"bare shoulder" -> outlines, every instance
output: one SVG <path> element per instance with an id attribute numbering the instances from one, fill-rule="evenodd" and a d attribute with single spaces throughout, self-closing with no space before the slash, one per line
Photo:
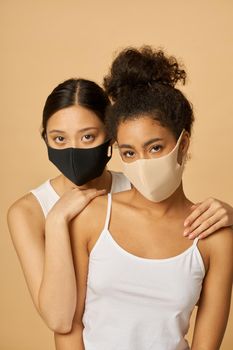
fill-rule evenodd
<path id="1" fill-rule="evenodd" d="M 42 210 L 37 200 L 33 194 L 31 193 L 27 193 L 22 197 L 12 204 L 8 210 L 8 216 L 23 215 L 34 215 L 40 213 L 42 214 Z"/>
<path id="2" fill-rule="evenodd" d="M 224 228 L 220 229 L 211 235 L 210 235 L 202 241 L 204 242 L 208 245 L 209 249 L 214 250 L 225 250 L 233 249 L 233 231 L 232 229 L 227 227 L 228 228 Z"/>
<path id="3" fill-rule="evenodd" d="M 230 228 L 223 228 L 204 239 L 198 242 L 199 246 L 199 247 L 204 254 L 206 254 L 210 260 L 214 261 L 217 263 L 220 259 L 221 261 L 225 260 L 229 260 L 229 264 L 233 264 L 233 230 Z"/>
<path id="4" fill-rule="evenodd" d="M 44 226 L 44 221 L 45 221 L 43 213 L 41 208 L 37 200 L 33 194 L 31 193 L 27 193 L 22 197 L 12 204 L 8 210 L 7 215 L 8 224 L 10 229 L 14 226 L 17 225 L 20 229 L 20 226 L 26 223 L 32 224 L 36 226 L 41 225 L 41 227 Z"/>
<path id="5" fill-rule="evenodd" d="M 75 219 L 77 221 L 81 222 L 84 220 L 85 222 L 87 218 L 92 218 L 97 216 L 95 215 L 99 215 L 103 214 L 103 211 L 107 209 L 108 195 L 101 195 L 103 196 L 99 196 L 93 199 L 84 209 Z"/>
<path id="6" fill-rule="evenodd" d="M 99 196 L 92 200 L 84 209 L 80 214 L 73 219 L 70 226 L 70 230 L 71 238 L 94 242 L 98 238 L 104 227 L 107 213 L 108 201 L 108 195 L 102 195 L 104 196 Z M 129 195 L 125 193 L 130 191 L 125 191 L 111 195 L 112 197 L 113 206 L 120 210 L 123 206 L 130 205 Z"/>
<path id="7" fill-rule="evenodd" d="M 73 219 L 70 226 L 71 230 L 71 234 L 76 234 L 77 236 L 78 232 L 82 232 L 82 236 L 97 232 L 102 228 L 103 228 L 106 216 L 107 211 L 108 197 L 107 195 L 103 195 L 95 198 L 86 206 L 80 214 Z"/>

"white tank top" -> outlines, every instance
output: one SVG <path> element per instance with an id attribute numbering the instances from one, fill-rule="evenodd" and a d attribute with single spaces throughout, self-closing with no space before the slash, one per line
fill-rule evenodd
<path id="1" fill-rule="evenodd" d="M 108 194 L 108 206 L 105 226 L 90 254 L 86 301 L 83 319 L 84 328 L 83 335 L 85 350 L 185 350 L 190 349 L 185 336 L 188 330 L 191 313 L 199 298 L 205 273 L 204 265 L 195 239 L 192 246 L 179 255 L 164 259 L 149 259 L 136 256 L 121 248 L 111 235 L 108 229 L 111 210 L 111 195 Z"/>
<path id="2" fill-rule="evenodd" d="M 34 189 L 30 191 L 37 199 L 43 211 L 45 218 L 47 215 L 50 210 L 59 199 L 60 198 L 52 186 L 49 179 L 47 181 L 35 189 Z M 122 173 L 118 172 L 110 171 L 112 175 L 112 180 L 111 193 L 115 193 L 128 190 L 132 187 L 131 186 L 129 180 Z"/>

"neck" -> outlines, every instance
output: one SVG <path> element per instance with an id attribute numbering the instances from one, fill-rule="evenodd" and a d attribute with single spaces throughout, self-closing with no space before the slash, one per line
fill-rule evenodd
<path id="1" fill-rule="evenodd" d="M 153 215 L 166 216 L 170 214 L 171 216 L 173 213 L 182 212 L 190 208 L 191 203 L 186 197 L 183 190 L 183 186 L 182 183 L 180 185 L 174 193 L 168 198 L 160 202 L 155 202 L 151 201 L 146 198 L 138 191 L 134 187 L 132 190 L 131 189 L 133 198 L 132 199 L 132 203 L 137 203 L 137 207 L 145 208 L 150 211 L 153 212 Z"/>

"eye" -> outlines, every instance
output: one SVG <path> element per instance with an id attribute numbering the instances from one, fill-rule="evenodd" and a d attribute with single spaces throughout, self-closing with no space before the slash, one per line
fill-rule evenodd
<path id="1" fill-rule="evenodd" d="M 157 153 L 163 149 L 162 145 L 154 145 L 150 150 L 151 153 Z"/>
<path id="2" fill-rule="evenodd" d="M 82 136 L 81 140 L 84 142 L 89 142 L 94 140 L 95 139 L 94 135 L 88 134 L 83 136 Z"/>
<path id="3" fill-rule="evenodd" d="M 126 158 L 133 158 L 135 154 L 133 151 L 126 151 L 122 153 L 123 157 Z"/>
<path id="4" fill-rule="evenodd" d="M 63 143 L 64 143 L 65 138 L 61 136 L 58 136 L 54 138 L 54 140 L 55 142 L 60 144 Z"/>

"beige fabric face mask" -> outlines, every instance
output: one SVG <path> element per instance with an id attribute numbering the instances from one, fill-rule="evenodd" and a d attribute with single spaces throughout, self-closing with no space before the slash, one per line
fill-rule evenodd
<path id="1" fill-rule="evenodd" d="M 164 156 L 159 158 L 149 159 L 139 159 L 131 163 L 127 163 L 122 160 L 123 168 L 123 172 L 137 190 L 146 198 L 154 202 L 160 202 L 166 199 L 172 195 L 179 186 L 182 179 L 182 175 L 184 167 L 184 159 L 182 160 L 182 164 L 180 165 L 177 160 L 180 142 L 184 131 L 183 130 L 173 150 L 168 154 Z"/>

